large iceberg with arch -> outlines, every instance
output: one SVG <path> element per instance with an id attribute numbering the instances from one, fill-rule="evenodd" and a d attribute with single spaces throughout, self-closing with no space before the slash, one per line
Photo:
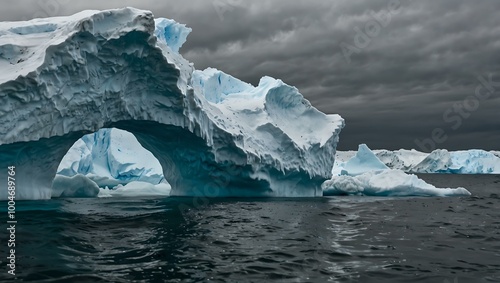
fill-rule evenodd
<path id="1" fill-rule="evenodd" d="M 154 19 L 152 12 L 128 8 L 103 11 L 85 11 L 72 16 L 17 22 L 0 22 L 0 67 L 3 71 L 0 75 L 0 168 L 16 166 L 16 199 L 31 199 L 50 198 L 52 182 L 62 158 L 77 139 L 106 127 L 114 127 L 131 132 L 143 146 L 155 156 L 162 166 L 164 178 L 173 186 L 170 194 L 180 196 L 322 196 L 321 183 L 330 177 L 340 131 L 345 122 L 339 115 L 327 115 L 314 108 L 295 88 L 277 79 L 264 77 L 256 87 L 215 69 L 198 70 L 178 53 L 191 29 L 170 20 Z M 7 180 L 7 170 L 0 170 L 0 179 Z M 0 199 L 7 199 L 7 190 L 0 190 Z"/>

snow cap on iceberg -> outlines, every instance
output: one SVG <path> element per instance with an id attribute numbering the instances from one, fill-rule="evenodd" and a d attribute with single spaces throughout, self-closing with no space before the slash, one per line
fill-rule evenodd
<path id="1" fill-rule="evenodd" d="M 281 80 L 266 76 L 261 78 L 258 85 L 254 86 L 214 68 L 208 68 L 202 71 L 194 70 L 191 82 L 195 94 L 202 97 L 208 101 L 211 105 L 202 105 L 207 108 L 218 108 L 214 111 L 217 117 L 221 114 L 233 120 L 234 125 L 229 126 L 224 120 L 216 119 L 215 122 L 221 122 L 227 130 L 235 126 L 248 125 L 245 130 L 266 132 L 273 131 L 284 132 L 287 139 L 291 139 L 298 146 L 305 149 L 315 144 L 324 145 L 333 137 L 338 137 L 337 133 L 344 127 L 344 119 L 335 114 L 327 115 L 319 111 L 310 104 L 296 88 L 285 83 Z M 270 137 L 261 137 L 265 140 Z M 235 134 L 241 129 L 236 129 Z"/>
<path id="2" fill-rule="evenodd" d="M 86 38 L 89 42 L 81 42 L 81 46 L 75 45 L 71 48 L 67 47 L 72 40 L 78 40 L 78 36 L 83 33 L 95 34 L 107 39 L 115 39 L 133 31 L 152 33 L 154 29 L 153 16 L 151 12 L 144 11 L 133 8 L 123 8 L 104 11 L 86 10 L 67 17 L 60 17 L 33 19 L 28 21 L 6 22 L 0 22 L 0 70 L 0 84 L 15 80 L 19 77 L 30 76 L 30 72 L 37 70 L 41 73 L 44 65 L 51 66 L 50 70 L 54 73 L 54 69 L 58 67 L 63 63 L 67 63 L 66 56 L 80 63 L 87 59 L 81 54 L 90 51 L 94 51 L 95 45 L 90 38 Z M 65 50 L 59 54 L 56 49 Z M 19 96 L 25 94 L 20 92 Z"/>

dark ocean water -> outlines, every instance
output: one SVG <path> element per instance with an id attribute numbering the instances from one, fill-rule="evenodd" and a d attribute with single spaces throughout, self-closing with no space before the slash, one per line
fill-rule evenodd
<path id="1" fill-rule="evenodd" d="M 443 282 L 500 282 L 500 176 L 476 176 L 422 175 L 424 179 L 438 186 L 464 186 L 472 192 L 472 197 L 438 198 L 405 198 L 341 197 L 306 199 L 249 199 L 133 198 L 67 199 L 17 202 L 16 256 L 16 277 L 7 274 L 6 260 L 7 252 L 5 227 L 0 235 L 2 246 L 0 281 L 13 280 L 39 282 Z M 6 208 L 2 206 L 2 213 L 6 216 Z"/>

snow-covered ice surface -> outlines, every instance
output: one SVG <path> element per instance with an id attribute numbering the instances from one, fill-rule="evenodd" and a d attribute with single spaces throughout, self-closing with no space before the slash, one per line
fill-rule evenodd
<path id="1" fill-rule="evenodd" d="M 489 152 L 482 150 L 450 151 L 442 149 L 435 150 L 431 153 L 425 153 L 414 150 L 406 150 L 402 149 L 397 151 L 381 150 L 373 150 L 378 159 L 384 163 L 387 167 L 413 173 L 437 173 L 460 174 L 500 174 L 500 153 L 493 151 Z M 337 151 L 335 164 L 332 172 L 338 175 L 346 164 L 356 153 L 356 151 Z"/>
<path id="2" fill-rule="evenodd" d="M 418 178 L 416 175 L 408 174 L 401 170 L 397 169 L 390 169 L 364 144 L 360 144 L 357 152 L 350 152 L 341 156 L 348 161 L 336 163 L 338 167 L 332 169 L 333 175 L 331 179 L 324 182 L 322 186 L 324 196 L 343 195 L 391 196 L 467 196 L 471 194 L 464 188 L 438 188 Z M 415 153 L 409 152 L 413 155 Z"/>
<path id="3" fill-rule="evenodd" d="M 323 184 L 323 191 L 325 196 L 344 195 L 388 196 L 469 196 L 470 192 L 464 188 L 439 188 L 427 183 L 413 174 L 407 174 L 400 170 L 387 169 L 379 171 L 369 171 L 357 176 L 351 176 L 345 175 L 332 177 L 332 179 L 327 181 Z"/>
<path id="4" fill-rule="evenodd" d="M 86 11 L 67 17 L 40 19 L 22 22 L 0 22 L 0 118 L 0 166 L 16 165 L 18 180 L 17 199 L 51 198 L 51 186 L 60 161 L 73 144 L 85 134 L 92 133 L 104 127 L 116 127 L 133 133 L 141 144 L 156 156 L 163 168 L 163 174 L 172 187 L 172 196 L 321 196 L 321 183 L 330 177 L 340 132 L 345 122 L 339 115 L 326 115 L 318 111 L 293 87 L 271 77 L 264 77 L 256 87 L 214 69 L 198 71 L 178 53 L 191 29 L 169 20 L 155 19 L 151 12 L 129 8 L 103 11 Z M 0 199 L 7 199 L 7 191 L 0 191 Z M 5 170 L 0 173 L 0 178 L 6 179 Z"/>
<path id="5" fill-rule="evenodd" d="M 120 184 L 125 184 L 135 181 L 158 184 L 164 180 L 162 167 L 154 155 L 142 147 L 133 134 L 123 130 L 104 128 L 93 134 L 85 135 L 74 144 L 63 158 L 57 170 L 57 174 L 70 177 L 79 174 L 84 175 L 93 181 L 100 187 L 114 187 Z"/>

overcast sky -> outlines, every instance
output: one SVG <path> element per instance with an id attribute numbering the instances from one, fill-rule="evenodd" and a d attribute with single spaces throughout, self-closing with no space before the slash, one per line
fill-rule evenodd
<path id="1" fill-rule="evenodd" d="M 326 113 L 338 113 L 346 119 L 346 127 L 341 134 L 339 149 L 355 149 L 359 143 L 366 143 L 369 147 L 390 149 L 411 148 L 427 151 L 434 148 L 462 149 L 477 148 L 500 150 L 500 4 L 499 0 L 311 0 L 307 1 L 273 0 L 250 1 L 236 0 L 186 0 L 180 1 L 136 0 L 84 0 L 6 0 L 0 11 L 0 20 L 24 20 L 32 18 L 71 14 L 86 9 L 102 9 L 132 6 L 153 11 L 156 17 L 172 18 L 194 29 L 180 52 L 200 69 L 212 66 L 255 85 L 264 74 L 275 77 L 297 87 L 312 104 Z"/>

